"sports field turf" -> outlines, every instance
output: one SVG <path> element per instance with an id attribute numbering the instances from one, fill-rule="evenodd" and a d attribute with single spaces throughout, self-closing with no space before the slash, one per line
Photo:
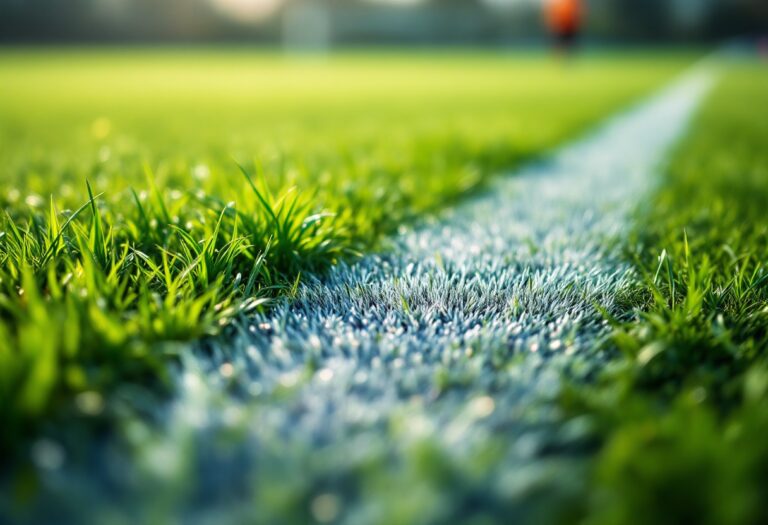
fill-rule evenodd
<path id="1" fill-rule="evenodd" d="M 576 151 L 595 154 L 583 162 L 541 162 L 527 174 L 530 202 L 489 219 L 483 206 L 439 219 L 387 254 L 389 236 L 490 185 L 491 178 L 554 150 L 662 86 L 698 58 L 693 54 L 589 54 L 565 64 L 540 54 L 354 52 L 326 58 L 303 58 L 237 50 L 133 50 L 4 50 L 0 55 L 0 202 L 0 457 L 8 467 L 0 469 L 0 513 L 20 502 L 47 503 L 22 516 L 85 516 L 80 505 L 98 488 L 92 515 L 128 523 L 108 496 L 139 517 L 166 518 L 182 507 L 191 522 L 259 515 L 270 523 L 493 523 L 506 521 L 618 525 L 672 523 L 748 524 L 768 522 L 768 410 L 768 220 L 768 66 L 741 54 L 711 61 L 716 84 L 656 181 L 646 174 L 591 173 L 578 180 L 638 183 L 639 194 L 618 206 L 637 210 L 618 228 L 589 208 L 612 188 L 551 186 L 531 175 L 559 176 L 571 166 L 605 168 L 596 146 L 611 136 L 598 134 Z M 650 146 L 623 142 L 622 170 Z M 332 265 L 378 251 L 386 254 L 329 274 Z M 452 244 L 464 218 L 479 225 Z M 522 240 L 538 221 L 553 230 Z M 561 385 L 534 403 L 531 391 L 550 392 L 550 380 Z M 515 246 L 509 255 L 494 241 L 502 237 Z M 563 210 L 537 210 L 551 197 Z M 649 136 L 647 121 L 627 136 Z M 590 242 L 573 225 L 602 237 Z M 447 258 L 426 241 L 431 233 Z M 193 344 L 221 331 L 213 343 Z"/>
<path id="2" fill-rule="evenodd" d="M 237 312 L 261 307 L 263 299 L 291 291 L 302 272 L 319 271 L 336 261 L 375 246 L 380 236 L 407 220 L 447 204 L 491 176 L 547 149 L 662 83 L 689 62 L 690 56 L 595 56 L 564 65 L 541 56 L 479 53 L 422 54 L 354 53 L 330 59 L 302 59 L 237 51 L 37 51 L 4 51 L 0 59 L 0 121 L 3 216 L 0 261 L 2 444 L 13 445 L 39 420 L 78 412 L 72 402 L 81 392 L 101 398 L 115 385 L 134 382 L 162 388 L 167 361 L 184 348 L 168 342 L 194 339 L 214 332 Z"/>

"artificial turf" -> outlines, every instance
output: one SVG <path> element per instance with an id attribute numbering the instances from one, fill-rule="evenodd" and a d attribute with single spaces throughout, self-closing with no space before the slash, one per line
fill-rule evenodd
<path id="1" fill-rule="evenodd" d="M 0 56 L 0 124 L 3 216 L 0 237 L 0 443 L 4 451 L 15 450 L 41 423 L 67 422 L 85 409 L 110 405 L 109 396 L 117 385 L 140 384 L 162 390 L 168 362 L 186 350 L 182 342 L 212 334 L 238 314 L 262 308 L 275 294 L 290 293 L 303 273 L 317 271 L 371 247 L 398 225 L 451 202 L 500 171 L 535 156 L 662 83 L 689 61 L 690 56 L 601 55 L 562 65 L 538 55 L 512 55 L 480 52 L 415 54 L 359 53 L 310 60 L 237 50 L 4 50 Z M 96 420 L 109 420 L 109 411 L 92 410 L 103 415 Z"/>

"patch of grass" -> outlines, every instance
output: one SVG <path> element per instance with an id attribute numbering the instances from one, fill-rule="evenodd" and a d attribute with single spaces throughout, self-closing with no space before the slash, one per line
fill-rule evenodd
<path id="1" fill-rule="evenodd" d="M 768 267 L 768 224 L 765 220 L 765 204 L 768 200 L 768 118 L 768 71 L 763 64 L 741 64 L 729 66 L 725 79 L 694 124 L 692 133 L 676 154 L 660 192 L 641 214 L 637 237 L 631 245 L 631 255 L 646 279 L 635 321 L 617 327 L 612 342 L 620 352 L 595 387 L 574 387 L 563 401 L 569 411 L 592 419 L 599 448 L 585 522 L 604 524 L 681 523 L 742 524 L 767 522 L 768 450 L 764 436 L 768 423 Z"/>
<path id="2" fill-rule="evenodd" d="M 353 54 L 312 61 L 238 51 L 5 51 L 0 55 L 2 215 L 0 228 L 0 447 L 16 445 L 41 422 L 110 413 L 112 393 L 126 383 L 162 390 L 168 361 L 184 349 L 180 343 L 214 333 L 234 315 L 264 306 L 266 300 L 294 286 L 302 272 L 315 272 L 373 246 L 402 222 L 439 207 L 483 183 L 491 175 L 549 147 L 660 83 L 688 61 L 688 57 L 600 56 L 580 60 L 566 68 L 536 56 L 511 56 L 486 53 L 402 55 L 390 54 Z"/>

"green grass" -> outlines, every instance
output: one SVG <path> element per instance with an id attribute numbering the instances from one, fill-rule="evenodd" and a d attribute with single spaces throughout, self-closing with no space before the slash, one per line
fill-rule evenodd
<path id="1" fill-rule="evenodd" d="M 595 386 L 577 385 L 565 396 L 564 407 L 572 414 L 590 418 L 598 448 L 592 490 L 585 496 L 587 523 L 609 524 L 678 523 L 746 524 L 767 522 L 768 450 L 765 433 L 768 428 L 768 353 L 768 226 L 765 208 L 768 195 L 768 71 L 762 63 L 731 65 L 721 85 L 694 124 L 693 131 L 677 153 L 657 196 L 640 211 L 636 238 L 630 242 L 629 254 L 645 277 L 646 284 L 637 294 L 638 317 L 627 323 L 619 323 L 610 345 L 620 351 Z"/>
<path id="2" fill-rule="evenodd" d="M 406 221 L 450 203 L 500 171 L 542 152 L 665 81 L 689 61 L 689 56 L 594 56 L 564 66 L 538 56 L 473 53 L 399 55 L 355 53 L 326 59 L 302 59 L 232 50 L 116 50 L 100 51 L 4 50 L 0 56 L 0 175 L 2 179 L 0 241 L 0 450 L 16 445 L 38 426 L 79 417 L 78 399 L 107 400 L 127 384 L 162 390 L 168 363 L 184 350 L 183 342 L 213 334 L 237 314 L 264 306 L 269 297 L 289 292 L 303 273 L 320 271 L 339 260 L 376 246 L 380 238 Z"/>

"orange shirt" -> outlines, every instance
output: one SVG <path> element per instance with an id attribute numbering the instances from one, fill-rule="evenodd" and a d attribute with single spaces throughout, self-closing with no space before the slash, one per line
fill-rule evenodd
<path id="1" fill-rule="evenodd" d="M 546 6 L 546 16 L 547 24 L 552 31 L 559 32 L 568 32 L 578 30 L 581 22 L 581 8 L 579 0 L 548 0 Z"/>

